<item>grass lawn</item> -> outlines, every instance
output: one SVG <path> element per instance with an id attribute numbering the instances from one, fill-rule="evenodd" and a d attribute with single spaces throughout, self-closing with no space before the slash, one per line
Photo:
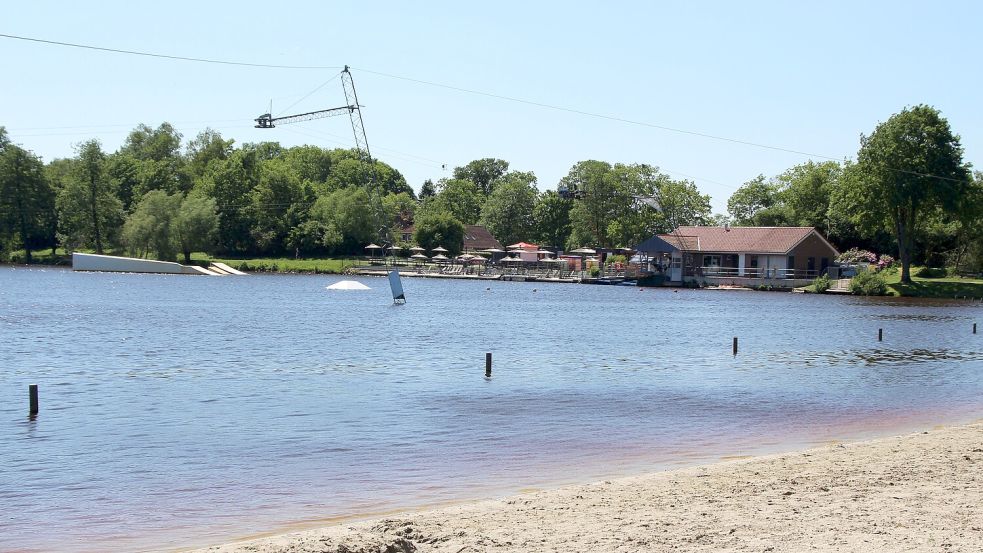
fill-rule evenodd
<path id="1" fill-rule="evenodd" d="M 191 260 L 197 264 L 207 265 L 208 262 L 222 262 L 233 268 L 247 272 L 311 273 L 322 274 L 341 274 L 345 268 L 350 267 L 356 264 L 356 260 L 351 258 L 328 258 L 306 259 L 280 258 L 251 258 L 237 259 L 213 257 L 203 253 L 194 253 Z"/>
<path id="2" fill-rule="evenodd" d="M 912 284 L 900 284 L 900 269 L 883 274 L 892 295 L 912 297 L 951 298 L 983 298 L 983 280 L 979 279 L 956 277 L 930 278 L 922 278 L 914 276 L 918 268 L 912 267 Z"/>

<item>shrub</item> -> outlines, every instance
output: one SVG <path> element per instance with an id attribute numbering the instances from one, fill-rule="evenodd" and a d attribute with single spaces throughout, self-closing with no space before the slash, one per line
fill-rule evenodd
<path id="1" fill-rule="evenodd" d="M 943 268 L 938 268 L 922 267 L 916 272 L 914 276 L 921 278 L 942 278 L 947 276 L 946 270 Z"/>
<path id="2" fill-rule="evenodd" d="M 600 274 L 600 268 L 597 266 L 591 266 L 589 270 L 589 274 L 591 278 L 597 278 Z"/>
<path id="3" fill-rule="evenodd" d="M 815 279 L 813 283 L 813 287 L 815 292 L 820 294 L 824 293 L 831 288 L 831 280 L 828 275 L 824 274 Z"/>
<path id="4" fill-rule="evenodd" d="M 883 254 L 878 258 L 877 265 L 878 270 L 883 270 L 888 268 L 894 266 L 895 260 L 891 255 Z"/>
<path id="5" fill-rule="evenodd" d="M 877 255 L 869 251 L 856 248 L 851 248 L 851 249 L 840 254 L 835 260 L 839 263 L 846 263 L 850 264 L 855 263 L 869 263 L 873 264 L 878 262 L 878 258 Z"/>
<path id="6" fill-rule="evenodd" d="M 872 296 L 878 296 L 887 294 L 887 285 L 884 278 L 879 274 L 872 271 L 862 271 L 851 280 L 849 288 L 850 292 L 855 295 Z"/>

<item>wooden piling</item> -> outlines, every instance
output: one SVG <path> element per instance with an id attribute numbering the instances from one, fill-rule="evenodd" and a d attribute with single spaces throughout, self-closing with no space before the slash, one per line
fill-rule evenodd
<path id="1" fill-rule="evenodd" d="M 880 328 L 878 330 L 878 341 L 882 341 L 883 339 L 883 330 L 884 329 Z"/>
<path id="2" fill-rule="evenodd" d="M 485 377 L 491 377 L 492 371 L 492 353 L 487 351 L 485 358 Z"/>
<path id="3" fill-rule="evenodd" d="M 38 384 L 30 384 L 29 387 L 29 414 L 33 416 L 37 414 L 39 410 L 38 388 Z"/>
<path id="4" fill-rule="evenodd" d="M 974 322 L 973 325 L 973 331 L 972 329 L 973 334 L 977 334 L 977 323 Z"/>
<path id="5" fill-rule="evenodd" d="M 738 337 L 734 336 L 733 339 L 732 349 L 733 355 L 737 356 L 738 350 Z"/>

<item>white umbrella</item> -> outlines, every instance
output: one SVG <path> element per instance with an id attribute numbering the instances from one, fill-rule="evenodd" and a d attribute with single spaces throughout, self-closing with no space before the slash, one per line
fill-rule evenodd
<path id="1" fill-rule="evenodd" d="M 443 255 L 444 254 L 439 254 L 432 257 L 433 260 L 446 260 L 450 259 L 448 257 Z"/>
<path id="2" fill-rule="evenodd" d="M 411 254 L 410 258 L 415 259 L 419 259 L 424 260 L 429 258 L 427 256 L 420 253 L 417 253 L 412 255 Z"/>
<path id="3" fill-rule="evenodd" d="M 567 253 L 579 254 L 583 254 L 592 255 L 598 253 L 594 250 L 589 248 L 583 247 L 584 248 L 580 248 L 573 250 Z"/>
<path id="4" fill-rule="evenodd" d="M 501 249 L 495 248 L 488 248 L 490 249 L 481 250 L 482 252 L 491 254 L 494 253 L 505 253 L 505 251 Z"/>
<path id="5" fill-rule="evenodd" d="M 372 243 L 367 246 L 363 249 L 382 249 L 381 246 Z"/>
<path id="6" fill-rule="evenodd" d="M 439 246 L 431 250 L 434 252 L 445 253 L 449 251 L 441 246 Z"/>
<path id="7" fill-rule="evenodd" d="M 421 252 L 425 251 L 425 249 L 421 247 L 417 246 L 415 246 L 410 248 L 409 247 L 410 251 L 417 252 Z"/>

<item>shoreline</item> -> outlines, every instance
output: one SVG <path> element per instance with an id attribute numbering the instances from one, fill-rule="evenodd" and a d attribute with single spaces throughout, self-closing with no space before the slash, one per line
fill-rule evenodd
<path id="1" fill-rule="evenodd" d="M 356 522 L 341 520 L 329 526 L 255 538 L 193 550 L 197 553 L 226 553 L 244 551 L 264 553 L 407 551 L 464 553 L 478 551 L 635 551 L 639 550 L 816 551 L 983 551 L 983 510 L 977 505 L 983 494 L 983 419 L 969 424 L 935 427 L 927 431 L 849 443 L 837 443 L 791 452 L 724 460 L 711 464 L 670 470 L 434 508 L 412 509 Z"/>

